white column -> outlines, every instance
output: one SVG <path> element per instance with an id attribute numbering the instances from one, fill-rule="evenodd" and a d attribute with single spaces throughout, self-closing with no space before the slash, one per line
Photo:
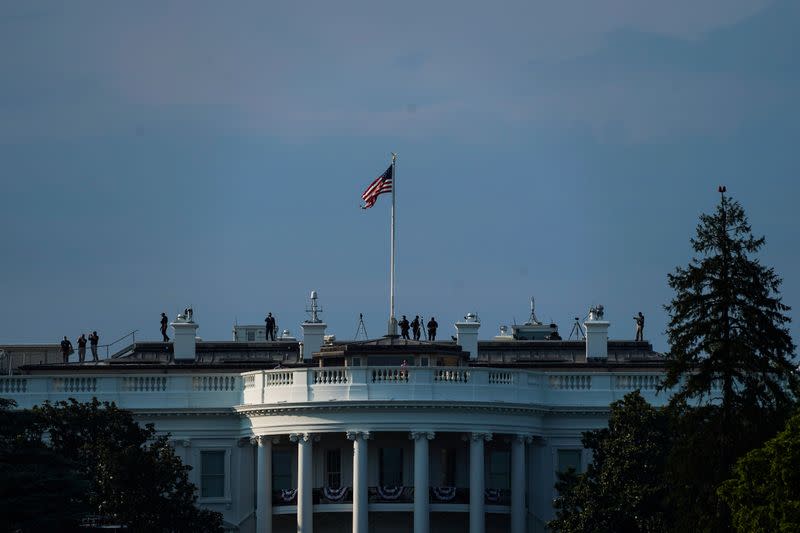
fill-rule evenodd
<path id="1" fill-rule="evenodd" d="M 429 474 L 429 440 L 433 439 L 435 435 L 433 432 L 411 432 L 409 438 L 413 440 L 415 449 L 414 456 L 414 533 L 429 533 L 430 525 Z"/>
<path id="2" fill-rule="evenodd" d="M 512 441 L 511 450 L 511 533 L 525 533 L 526 529 L 525 483 L 526 465 L 526 445 L 532 441 L 531 435 L 517 434 Z"/>
<path id="3" fill-rule="evenodd" d="M 470 499 L 470 508 L 469 529 L 470 533 L 484 533 L 485 529 L 485 513 L 484 496 L 485 488 L 484 441 L 490 441 L 493 436 L 489 433 L 472 433 L 470 437 L 470 485 L 469 489 Z"/>
<path id="4" fill-rule="evenodd" d="M 348 439 L 353 441 L 353 514 L 352 518 L 353 524 L 353 533 L 368 533 L 368 479 L 367 475 L 368 467 L 368 440 L 370 437 L 370 432 L 348 431 L 346 435 Z"/>
<path id="5" fill-rule="evenodd" d="M 298 444 L 298 484 L 297 507 L 297 533 L 313 533 L 313 488 L 312 439 L 312 435 L 308 433 L 291 434 L 290 439 Z"/>
<path id="6" fill-rule="evenodd" d="M 257 459 L 256 463 L 257 481 L 256 491 L 257 505 L 257 531 L 260 533 L 271 533 L 272 529 L 272 442 L 271 437 L 263 436 L 257 436 L 250 441 L 257 446 Z"/>

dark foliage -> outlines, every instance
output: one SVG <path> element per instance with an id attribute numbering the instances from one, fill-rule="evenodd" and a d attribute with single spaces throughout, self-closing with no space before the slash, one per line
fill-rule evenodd
<path id="1" fill-rule="evenodd" d="M 787 423 L 783 431 L 760 447 L 753 450 L 737 461 L 734 471 L 734 478 L 724 482 L 718 491 L 721 498 L 728 503 L 732 512 L 732 522 L 736 530 L 743 533 L 791 532 L 800 531 L 800 471 L 797 466 L 800 462 L 800 414 L 796 414 Z"/>
<path id="2" fill-rule="evenodd" d="M 667 488 L 664 481 L 665 463 L 669 448 L 668 418 L 664 410 L 651 407 L 637 391 L 612 404 L 608 428 L 584 433 L 582 444 L 593 453 L 593 461 L 582 475 L 571 471 L 561 474 L 557 488 L 559 495 L 554 504 L 557 517 L 547 525 L 555 531 L 566 532 L 659 532 L 667 530 L 668 514 L 665 507 Z"/>
<path id="3" fill-rule="evenodd" d="M 671 314 L 667 332 L 670 345 L 664 388 L 677 387 L 671 403 L 675 411 L 675 433 L 681 436 L 671 454 L 669 476 L 675 488 L 672 492 L 673 506 L 681 510 L 677 518 L 694 531 L 727 531 L 730 527 L 728 508 L 717 497 L 716 487 L 729 476 L 736 458 L 762 443 L 782 426 L 796 399 L 798 377 L 792 359 L 795 348 L 788 330 L 790 308 L 783 303 L 779 294 L 781 281 L 772 268 L 764 267 L 754 256 L 764 244 L 764 238 L 754 237 L 743 209 L 738 202 L 729 199 L 723 194 L 714 214 L 701 216 L 692 245 L 696 256 L 686 268 L 680 267 L 667 278 L 676 295 L 666 309 Z"/>
<path id="4" fill-rule="evenodd" d="M 152 424 L 142 427 L 134 421 L 131 413 L 106 402 L 102 403 L 95 399 L 91 402 L 82 403 L 73 400 L 43 405 L 33 410 L 43 431 L 48 432 L 52 449 L 78 465 L 91 485 L 84 498 L 94 513 L 114 522 L 126 525 L 136 531 L 189 532 L 221 532 L 221 514 L 196 508 L 196 487 L 188 481 L 187 473 L 190 467 L 183 465 L 170 446 L 167 436 L 157 436 Z"/>
<path id="5" fill-rule="evenodd" d="M 89 484 L 83 477 L 74 463 L 43 444 L 39 435 L 33 430 L 32 415 L 27 411 L 12 410 L 14 403 L 0 398 L 0 531 L 38 532 L 43 531 L 74 531 L 89 509 L 81 500 Z"/>

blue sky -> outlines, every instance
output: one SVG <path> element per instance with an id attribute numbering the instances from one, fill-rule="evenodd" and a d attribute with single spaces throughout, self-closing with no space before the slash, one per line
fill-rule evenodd
<path id="1" fill-rule="evenodd" d="M 713 210 L 720 182 L 745 206 L 756 234 L 768 237 L 761 259 L 784 277 L 784 302 L 800 306 L 797 196 L 800 165 L 800 50 L 797 33 L 800 3 L 780 0 L 570 1 L 558 2 L 190 2 L 4 2 L 0 7 L 0 300 L 0 342 L 51 342 L 97 328 L 105 342 L 137 328 L 143 338 L 157 338 L 160 311 L 173 315 L 191 302 L 204 339 L 229 339 L 232 323 L 262 323 L 267 310 L 277 315 L 279 327 L 298 333 L 310 289 L 318 290 L 329 332 L 350 339 L 363 312 L 370 336 L 383 335 L 388 308 L 389 197 L 367 212 L 358 209 L 361 190 L 388 165 L 390 151 L 398 151 L 398 313 L 438 317 L 443 337 L 453 333 L 451 324 L 470 310 L 481 315 L 481 337 L 494 336 L 499 325 L 526 319 L 529 296 L 536 295 L 539 318 L 558 322 L 564 334 L 591 304 L 605 304 L 613 338 L 633 338 L 633 315 L 640 310 L 648 317 L 646 336 L 665 351 L 667 273 L 691 259 L 690 239 L 700 213 Z"/>

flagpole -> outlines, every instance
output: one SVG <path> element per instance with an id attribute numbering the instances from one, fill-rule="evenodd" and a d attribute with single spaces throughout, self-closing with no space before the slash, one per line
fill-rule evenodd
<path id="1" fill-rule="evenodd" d="M 396 164 L 397 154 L 392 152 L 392 197 L 391 220 L 391 245 L 390 268 L 390 315 L 388 327 L 388 335 L 393 336 L 397 336 L 397 322 L 395 318 L 395 262 L 396 240 L 396 193 L 397 185 Z"/>

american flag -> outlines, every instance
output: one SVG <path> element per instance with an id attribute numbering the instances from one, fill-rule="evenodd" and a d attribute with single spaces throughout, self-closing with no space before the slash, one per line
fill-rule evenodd
<path id="1" fill-rule="evenodd" d="M 367 209 L 373 206 L 380 194 L 392 191 L 393 175 L 393 166 L 390 165 L 385 172 L 376 178 L 365 190 L 362 195 L 365 205 L 361 209 Z"/>

